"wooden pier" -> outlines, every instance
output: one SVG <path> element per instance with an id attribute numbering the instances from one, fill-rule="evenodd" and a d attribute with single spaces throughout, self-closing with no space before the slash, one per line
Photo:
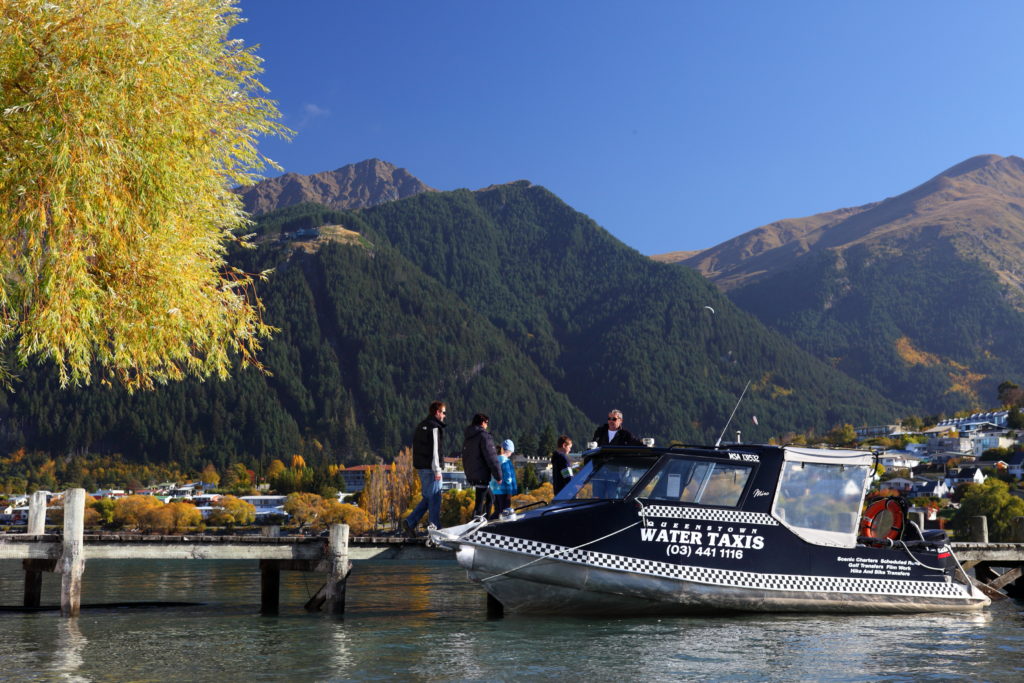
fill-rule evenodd
<path id="1" fill-rule="evenodd" d="M 1021 575 L 1024 568 L 1024 517 L 1013 518 L 1012 537 L 1015 542 L 1007 543 L 990 543 L 988 536 L 988 522 L 985 516 L 970 518 L 968 538 L 967 542 L 955 542 L 950 544 L 965 571 L 974 569 L 973 582 L 994 601 L 1011 597 L 1019 599 L 1024 598 L 1024 580 Z"/>
<path id="2" fill-rule="evenodd" d="M 84 534 L 85 489 L 73 489 L 65 493 L 63 535 L 44 534 L 45 498 L 34 495 L 30 504 L 29 523 L 25 534 L 0 534 L 0 559 L 21 559 L 25 573 L 24 607 L 40 607 L 43 571 L 61 573 L 61 614 L 75 617 L 80 611 L 81 584 L 86 560 L 146 559 L 229 560 L 257 560 L 261 576 L 261 613 L 276 614 L 279 608 L 280 571 L 310 571 L 325 574 L 325 583 L 305 605 L 306 610 L 343 614 L 345 607 L 346 583 L 354 561 L 370 559 L 446 559 L 451 554 L 426 547 L 423 539 L 382 538 L 350 539 L 348 525 L 332 525 L 327 536 L 182 535 Z"/>
<path id="3" fill-rule="evenodd" d="M 424 540 L 389 537 L 350 539 L 347 525 L 333 525 L 327 536 L 183 535 L 84 534 L 84 489 L 75 489 L 65 492 L 63 534 L 44 534 L 45 498 L 40 494 L 33 494 L 26 534 L 0 534 L 0 559 L 22 559 L 25 576 L 23 603 L 25 607 L 40 607 L 43 571 L 61 573 L 61 614 L 68 617 L 78 615 L 85 560 L 149 559 L 222 560 L 256 560 L 261 574 L 261 613 L 270 615 L 279 612 L 280 571 L 309 571 L 325 574 L 324 584 L 304 607 L 311 612 L 324 610 L 332 614 L 344 614 L 346 585 L 354 561 L 372 559 L 450 559 L 452 554 L 427 547 Z M 985 517 L 973 518 L 969 542 L 950 543 L 964 570 L 975 572 L 967 577 L 993 599 L 1024 598 L 1024 517 L 1015 521 L 1021 543 L 989 543 Z"/>

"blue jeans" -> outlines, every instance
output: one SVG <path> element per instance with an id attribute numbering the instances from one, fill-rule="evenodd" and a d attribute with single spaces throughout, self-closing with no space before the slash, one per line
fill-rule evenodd
<path id="1" fill-rule="evenodd" d="M 441 529 L 440 519 L 441 499 L 441 480 L 435 479 L 435 473 L 430 469 L 416 469 L 420 481 L 422 498 L 407 519 L 409 527 L 415 527 L 425 512 L 429 510 L 428 522 Z"/>

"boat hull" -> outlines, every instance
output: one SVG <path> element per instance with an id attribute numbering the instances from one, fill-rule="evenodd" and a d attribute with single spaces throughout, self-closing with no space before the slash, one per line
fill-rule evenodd
<path id="1" fill-rule="evenodd" d="M 979 610 L 987 606 L 990 600 L 975 589 L 956 583 L 943 583 L 939 591 L 947 595 L 921 595 L 910 589 L 903 595 L 879 582 L 878 592 L 862 589 L 857 591 L 764 589 L 748 586 L 730 586 L 600 566 L 591 563 L 537 556 L 471 543 L 459 543 L 457 550 L 457 559 L 472 581 L 479 583 L 508 609 L 517 613 L 601 615 L 704 614 L 731 612 L 912 613 Z M 630 558 L 615 559 L 603 553 L 604 564 L 631 563 Z"/>

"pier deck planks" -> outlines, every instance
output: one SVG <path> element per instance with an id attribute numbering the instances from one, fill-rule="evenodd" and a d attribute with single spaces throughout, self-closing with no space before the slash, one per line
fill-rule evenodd
<path id="1" fill-rule="evenodd" d="M 325 558 L 328 538 L 297 536 L 271 537 L 248 535 L 199 535 L 86 534 L 83 538 L 85 556 L 89 559 L 179 559 L 212 560 L 320 560 Z M 426 547 L 422 539 L 405 539 L 389 537 L 359 538 L 349 538 L 348 555 L 350 560 L 386 559 L 408 560 L 452 558 L 451 553 Z M 56 560 L 60 558 L 62 550 L 62 536 L 55 534 L 32 535 L 20 534 L 0 534 L 0 559 Z"/>

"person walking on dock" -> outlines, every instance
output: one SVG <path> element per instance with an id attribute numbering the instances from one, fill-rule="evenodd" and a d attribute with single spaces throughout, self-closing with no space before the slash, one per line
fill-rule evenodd
<path id="1" fill-rule="evenodd" d="M 430 404 L 428 417 L 418 424 L 413 435 L 413 465 L 417 472 L 421 486 L 421 499 L 408 518 L 402 521 L 403 531 L 410 536 L 415 536 L 415 528 L 426 511 L 428 515 L 428 523 L 436 528 L 440 528 L 442 470 L 443 454 L 444 450 L 447 407 L 443 401 L 435 401 Z"/>
<path id="2" fill-rule="evenodd" d="M 489 519 L 497 519 L 503 511 L 511 507 L 512 496 L 517 492 L 517 484 L 514 465 L 511 460 L 514 450 L 514 442 L 506 438 L 501 444 L 498 456 L 502 477 L 500 481 L 491 478 L 490 489 L 494 497 L 494 507 Z"/>
<path id="3" fill-rule="evenodd" d="M 475 487 L 475 496 L 474 517 L 483 517 L 490 508 L 490 495 L 489 484 L 492 477 L 500 484 L 502 483 L 502 473 L 493 438 L 488 430 L 490 417 L 481 413 L 474 415 L 472 423 L 464 431 L 465 438 L 462 453 L 463 466 L 467 481 Z"/>

